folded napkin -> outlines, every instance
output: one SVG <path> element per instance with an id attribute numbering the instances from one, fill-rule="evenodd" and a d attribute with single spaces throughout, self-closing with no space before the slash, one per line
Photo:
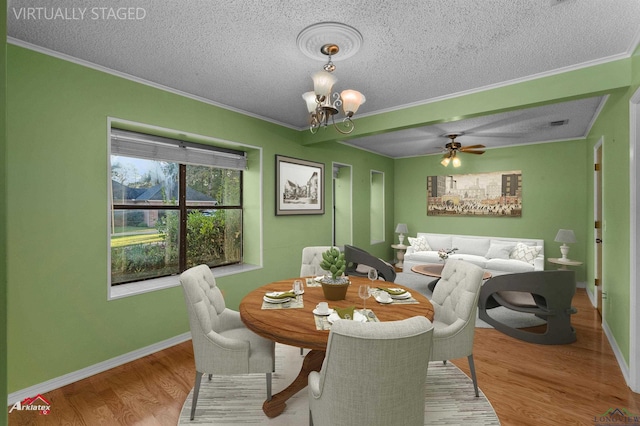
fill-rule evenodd
<path id="1" fill-rule="evenodd" d="M 296 294 L 292 291 L 289 291 L 285 292 L 272 292 L 266 293 L 266 297 L 273 299 L 296 298 Z"/>
<path id="2" fill-rule="evenodd" d="M 378 287 L 378 289 L 386 292 L 390 294 L 391 295 L 400 295 L 405 293 L 408 291 L 401 289 L 394 289 L 382 287 Z"/>
<path id="3" fill-rule="evenodd" d="M 335 307 L 333 308 L 341 319 L 348 319 L 352 320 L 354 317 L 354 312 L 355 306 L 349 306 L 351 307 L 341 308 Z"/>

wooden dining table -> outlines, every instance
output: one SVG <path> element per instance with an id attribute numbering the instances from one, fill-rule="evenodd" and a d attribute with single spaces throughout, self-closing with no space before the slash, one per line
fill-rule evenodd
<path id="1" fill-rule="evenodd" d="M 371 281 L 364 277 L 350 276 L 351 284 L 348 289 L 344 300 L 332 301 L 326 300 L 321 286 L 305 286 L 302 297 L 303 307 L 291 308 L 263 309 L 263 297 L 267 292 L 292 290 L 293 280 L 299 279 L 305 282 L 308 278 L 292 278 L 267 284 L 252 291 L 244 297 L 240 303 L 239 310 L 241 318 L 246 327 L 261 336 L 279 343 L 297 347 L 311 349 L 305 357 L 299 374 L 289 386 L 263 403 L 263 411 L 270 418 L 276 417 L 284 411 L 288 399 L 307 386 L 307 377 L 311 371 L 320 371 L 325 354 L 329 330 L 318 330 L 313 310 L 320 301 L 327 301 L 330 308 L 341 308 L 355 306 L 357 310 L 363 308 L 363 301 L 358 295 L 358 289 L 360 284 L 371 284 Z M 372 297 L 366 300 L 367 309 L 372 310 L 379 321 L 395 321 L 417 316 L 424 316 L 430 320 L 433 320 L 433 306 L 425 296 L 412 289 L 393 283 L 376 281 L 374 285 L 381 287 L 403 288 L 410 291 L 415 303 L 402 303 L 380 304 Z"/>

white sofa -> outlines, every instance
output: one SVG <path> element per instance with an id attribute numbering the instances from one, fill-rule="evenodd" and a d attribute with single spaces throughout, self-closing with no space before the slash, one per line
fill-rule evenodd
<path id="1" fill-rule="evenodd" d="M 430 263 L 442 263 L 437 250 L 457 248 L 456 252 L 450 255 L 449 259 L 461 259 L 479 266 L 495 275 L 507 273 L 514 273 L 544 270 L 544 239 L 493 237 L 461 235 L 425 233 L 417 233 L 416 237 L 409 237 L 409 245 L 404 256 L 404 272 L 409 272 L 413 266 Z"/>

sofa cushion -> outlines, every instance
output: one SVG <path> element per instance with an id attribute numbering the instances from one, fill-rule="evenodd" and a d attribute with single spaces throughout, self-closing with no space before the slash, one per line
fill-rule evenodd
<path id="1" fill-rule="evenodd" d="M 452 237 L 449 235 L 427 235 L 426 238 L 431 249 L 437 251 L 441 249 L 448 249 L 453 248 L 452 243 Z"/>
<path id="2" fill-rule="evenodd" d="M 523 261 L 529 263 L 533 265 L 534 261 L 541 249 L 539 246 L 529 246 L 519 241 L 513 251 L 512 251 L 509 258 Z"/>
<path id="3" fill-rule="evenodd" d="M 486 238 L 472 238 L 460 237 L 452 236 L 452 248 L 457 248 L 459 254 L 470 254 L 484 257 L 488 250 L 490 246 L 490 240 Z"/>
<path id="4" fill-rule="evenodd" d="M 509 259 L 511 253 L 514 249 L 516 245 L 515 241 L 510 243 L 491 240 L 490 244 L 489 249 L 485 255 L 486 259 L 492 259 L 496 258 L 501 259 Z"/>
<path id="5" fill-rule="evenodd" d="M 473 264 L 478 266 L 482 268 L 486 268 L 487 259 L 484 257 L 471 254 L 463 253 L 457 253 L 449 256 L 449 260 L 450 259 L 462 260 Z"/>
<path id="6" fill-rule="evenodd" d="M 416 238 L 408 237 L 409 242 L 411 247 L 413 247 L 415 252 L 422 251 L 431 251 L 431 249 L 425 237 L 420 237 Z"/>
<path id="7" fill-rule="evenodd" d="M 493 271 L 498 271 L 510 273 L 529 272 L 534 270 L 534 266 L 530 263 L 514 259 L 489 259 L 486 263 L 486 269 Z"/>
<path id="8" fill-rule="evenodd" d="M 405 260 L 409 260 L 422 263 L 437 263 L 442 262 L 438 255 L 438 251 L 423 251 L 421 252 L 414 252 L 409 255 L 405 255 Z"/>

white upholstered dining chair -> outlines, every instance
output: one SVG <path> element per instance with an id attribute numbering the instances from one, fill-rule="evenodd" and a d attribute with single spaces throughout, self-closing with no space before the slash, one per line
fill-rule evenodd
<path id="1" fill-rule="evenodd" d="M 325 275 L 329 272 L 323 269 L 319 266 L 323 259 L 322 257 L 322 253 L 332 248 L 332 246 L 312 246 L 308 247 L 304 247 L 302 251 L 302 260 L 301 264 L 300 277 L 305 277 Z"/>
<path id="2" fill-rule="evenodd" d="M 397 425 L 424 426 L 425 404 L 425 387 L 429 358 L 432 342 L 433 326 L 429 320 L 421 316 L 417 316 L 399 321 L 361 323 L 348 320 L 338 320 L 332 326 L 329 334 L 325 359 L 320 372 L 311 372 L 308 378 L 309 424 L 314 426 L 358 425 L 375 426 Z"/>
<path id="3" fill-rule="evenodd" d="M 434 327 L 433 348 L 431 354 L 431 361 L 445 361 L 467 356 L 468 360 L 476 397 L 479 396 L 477 381 L 473 357 L 473 345 L 477 307 L 484 272 L 482 268 L 462 260 L 455 260 L 449 259 L 443 269 L 440 278 L 435 288 L 431 300 L 434 310 Z"/>
<path id="4" fill-rule="evenodd" d="M 206 373 L 210 379 L 213 374 L 222 375 L 257 373 L 266 373 L 267 400 L 271 400 L 271 374 L 275 368 L 275 342 L 259 336 L 245 327 L 238 312 L 227 308 L 222 294 L 217 285 L 208 265 L 198 265 L 182 273 L 180 278 L 189 317 L 196 371 L 194 391 L 190 419 L 194 419 L 202 375 Z"/>

